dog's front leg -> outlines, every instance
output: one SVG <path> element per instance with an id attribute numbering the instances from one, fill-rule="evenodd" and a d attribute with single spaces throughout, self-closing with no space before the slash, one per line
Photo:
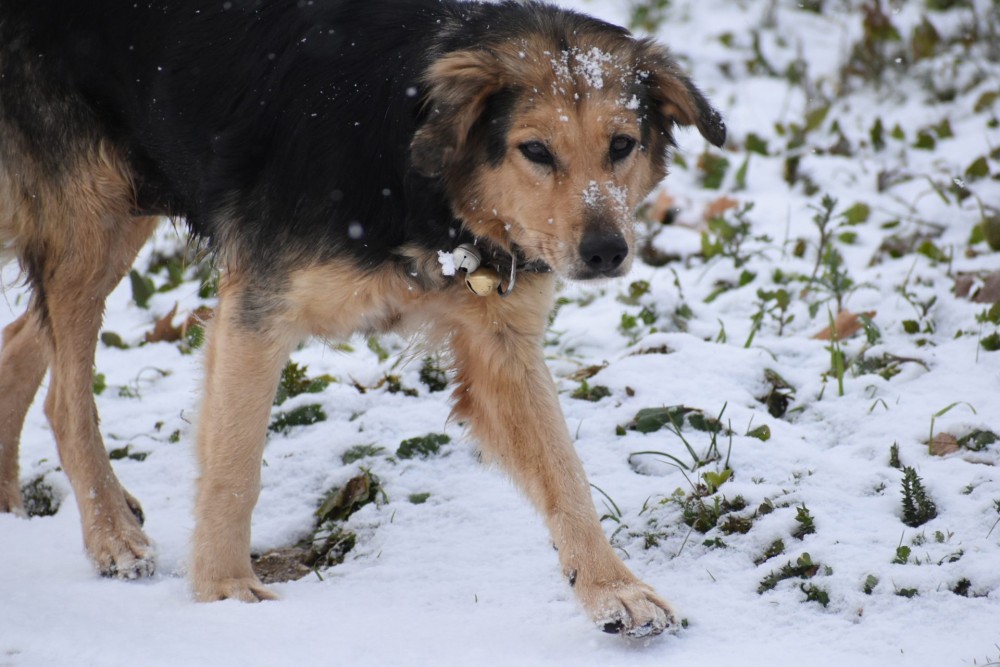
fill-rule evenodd
<path id="1" fill-rule="evenodd" d="M 473 435 L 478 439 L 485 459 L 499 463 L 510 473 L 543 515 L 556 545 L 564 574 L 595 622 L 604 630 L 634 636 L 656 635 L 675 622 L 669 606 L 649 587 L 634 576 L 613 551 L 602 530 L 583 469 L 570 440 L 553 381 L 544 362 L 542 342 L 552 298 L 554 278 L 549 275 L 528 274 L 519 279 L 516 290 L 505 300 L 495 295 L 481 298 L 466 292 L 452 303 L 448 318 L 457 371 L 456 414 L 469 422 Z"/>
<path id="2" fill-rule="evenodd" d="M 251 602 L 276 597 L 262 585 L 252 569 L 250 555 L 251 515 L 259 494 L 262 457 L 271 406 L 281 371 L 296 341 L 281 333 L 260 306 L 261 298 L 239 280 L 228 278 L 220 286 L 220 303 L 209 329 L 205 363 L 206 373 L 205 395 L 199 420 L 198 437 L 198 456 L 201 472 L 198 488 L 191 578 L 195 597 L 202 602 L 231 598 Z"/>

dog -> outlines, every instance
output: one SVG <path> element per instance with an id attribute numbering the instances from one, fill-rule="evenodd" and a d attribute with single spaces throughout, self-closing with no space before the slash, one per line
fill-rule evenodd
<path id="1" fill-rule="evenodd" d="M 52 372 L 44 408 L 80 510 L 85 548 L 101 575 L 131 578 L 152 574 L 154 557 L 139 502 L 118 483 L 104 447 L 91 388 L 94 354 L 106 300 L 162 216 L 180 219 L 211 248 L 221 272 L 218 306 L 206 342 L 204 398 L 197 427 L 198 480 L 190 577 L 195 599 L 256 601 L 274 598 L 250 569 L 250 531 L 272 398 L 290 351 L 307 337 L 344 338 L 356 332 L 412 331 L 450 347 L 454 368 L 454 415 L 467 424 L 484 457 L 506 469 L 538 509 L 551 532 L 563 573 L 592 619 L 603 630 L 630 636 L 656 635 L 676 623 L 669 605 L 621 563 L 602 531 L 580 461 L 573 449 L 541 345 L 557 278 L 588 281 L 624 276 L 634 256 L 634 210 L 665 176 L 675 128 L 691 126 L 717 147 L 726 141 L 723 119 L 662 46 L 599 20 L 535 1 L 486 3 L 451 0 L 150 0 L 5 0 L 0 7 L 0 248 L 18 259 L 32 294 L 26 312 L 4 330 L 0 363 L 0 511 L 20 512 L 17 448 L 26 412 L 48 368 Z"/>

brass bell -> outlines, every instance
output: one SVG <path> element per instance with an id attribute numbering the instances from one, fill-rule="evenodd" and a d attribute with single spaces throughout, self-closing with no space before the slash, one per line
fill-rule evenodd
<path id="1" fill-rule="evenodd" d="M 478 269 L 466 275 L 466 285 L 471 291 L 479 296 L 487 296 L 497 291 L 501 283 L 500 276 L 496 270 L 487 266 L 480 266 Z"/>

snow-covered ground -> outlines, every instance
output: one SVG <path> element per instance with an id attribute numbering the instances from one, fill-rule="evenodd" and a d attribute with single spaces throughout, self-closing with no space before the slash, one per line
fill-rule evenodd
<path id="1" fill-rule="evenodd" d="M 854 46 L 864 38 L 860 1 L 828 0 L 821 15 L 782 1 L 672 0 L 657 31 L 728 119 L 730 145 L 706 154 L 729 160 L 718 190 L 703 187 L 705 142 L 692 131 L 681 135 L 681 162 L 661 190 L 676 209 L 673 225 L 648 224 L 651 257 L 624 280 L 601 285 L 566 285 L 548 337 L 547 352 L 568 421 L 611 537 L 635 572 L 675 604 L 686 626 L 674 635 L 633 643 L 594 630 L 565 584 L 541 521 L 502 475 L 478 464 L 458 425 L 448 422 L 447 391 L 432 392 L 420 379 L 421 357 L 397 367 L 407 342 L 391 337 L 335 349 L 316 342 L 294 353 L 293 361 L 334 380 L 323 392 L 293 397 L 276 412 L 318 402 L 329 418 L 270 437 L 252 539 L 259 552 L 293 544 L 309 533 L 323 495 L 367 468 L 382 481 L 383 493 L 346 522 L 358 541 L 343 564 L 275 587 L 281 602 L 193 604 L 185 581 L 195 470 L 191 447 L 199 394 L 200 358 L 176 343 L 139 344 L 154 322 L 180 302 L 178 320 L 204 303 L 193 279 L 137 307 L 128 279 L 111 297 L 104 331 L 117 333 L 129 348 L 99 345 L 96 370 L 107 385 L 97 398 L 108 450 L 131 447 L 114 465 L 125 486 L 142 501 L 159 559 L 155 578 L 129 583 L 98 578 L 82 552 L 78 516 L 38 400 L 28 418 L 21 453 L 22 482 L 41 478 L 63 502 L 55 516 L 22 519 L 0 514 L 0 665 L 829 665 L 931 667 L 1000 664 L 1000 443 L 937 450 L 975 431 L 1000 433 L 1000 351 L 987 350 L 998 326 L 987 305 L 954 295 L 956 276 L 1000 269 L 1000 255 L 972 233 L 985 216 L 1000 221 L 1000 67 L 985 32 L 1000 25 L 996 2 L 977 0 L 943 13 L 918 2 L 882 4 L 902 40 L 878 42 L 889 54 L 881 83 L 841 78 Z M 713 435 L 684 422 L 679 436 L 668 427 L 646 434 L 627 427 L 640 409 L 681 405 L 721 418 L 717 458 L 707 457 Z M 900 465 L 915 470 L 938 515 L 916 528 L 903 523 L 902 470 L 889 464 L 894 444 Z M 845 311 L 870 314 L 872 325 L 835 344 L 814 338 L 836 313 L 838 291 Z M 428 459 L 393 457 L 402 439 L 446 432 L 453 440 Z M 0 327 L 17 317 L 27 300 L 12 266 L 4 268 Z M 624 24 L 635 1 L 564 0 L 563 4 Z M 778 375 L 789 386 L 787 411 L 774 417 L 764 402 Z M 166 226 L 136 264 L 142 273 L 154 252 L 173 252 L 178 236 Z M 931 57 L 909 63 L 926 44 L 924 16 L 940 36 Z M 822 196 L 836 198 L 819 262 Z M 385 450 L 346 465 L 342 456 L 360 445 Z M 707 225 L 705 210 L 732 201 L 720 224 Z M 572 397 L 581 389 L 608 388 L 597 403 Z M 389 373 L 414 395 L 375 386 Z M 761 583 L 788 564 L 801 567 L 788 578 Z M 842 391 L 832 360 L 843 353 Z M 944 43 L 965 31 L 970 46 Z M 714 459 L 695 470 L 694 457 Z"/>

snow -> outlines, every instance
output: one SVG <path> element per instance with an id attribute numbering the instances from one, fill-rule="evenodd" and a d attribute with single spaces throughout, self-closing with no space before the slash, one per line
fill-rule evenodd
<path id="1" fill-rule="evenodd" d="M 479 464 L 459 425 L 449 421 L 448 392 L 430 392 L 422 382 L 407 340 L 382 337 L 388 360 L 359 338 L 346 349 L 313 343 L 293 353 L 293 361 L 336 379 L 324 392 L 291 398 L 280 410 L 320 402 L 329 420 L 270 437 L 253 526 L 253 548 L 261 551 L 294 543 L 309 532 L 322 494 L 367 468 L 383 482 L 387 498 L 363 508 L 347 522 L 359 539 L 344 564 L 275 588 L 280 602 L 194 604 L 185 581 L 196 471 L 192 447 L 201 383 L 201 358 L 167 342 L 138 346 L 145 332 L 179 300 L 181 315 L 202 304 L 195 281 L 152 297 L 148 311 L 135 306 L 127 280 L 110 298 L 104 330 L 117 332 L 131 349 L 98 346 L 96 367 L 109 386 L 97 399 L 106 446 L 148 452 L 146 460 L 120 459 L 112 464 L 125 486 L 141 500 L 158 554 L 158 571 L 149 581 L 121 582 L 98 578 L 83 553 L 76 505 L 57 461 L 52 435 L 37 399 L 27 419 L 20 458 L 22 482 L 43 475 L 64 501 L 57 515 L 27 520 L 0 514 L 0 665 L 269 665 L 280 664 L 467 665 L 829 665 L 929 667 L 997 663 L 1000 643 L 1000 444 L 933 457 L 928 450 L 929 433 L 999 432 L 1000 355 L 978 344 L 997 327 L 976 319 L 987 307 L 952 295 L 956 273 L 996 270 L 1000 255 L 968 240 L 984 209 L 1000 202 L 1000 181 L 966 177 L 968 164 L 1000 146 L 1000 133 L 973 104 L 1000 81 L 997 65 L 973 53 L 958 77 L 964 91 L 949 102 L 930 101 L 923 82 L 942 80 L 941 63 L 913 66 L 928 77 L 901 75 L 894 84 L 833 95 L 833 83 L 862 26 L 857 2 L 838 3 L 821 16 L 781 4 L 675 0 L 659 34 L 728 121 L 730 168 L 719 191 L 703 189 L 696 166 L 706 144 L 694 129 L 677 132 L 682 161 L 663 185 L 679 209 L 675 225 L 643 231 L 654 249 L 681 257 L 659 268 L 637 261 L 631 275 L 616 282 L 566 285 L 545 346 L 571 432 L 589 475 L 606 530 L 633 570 L 673 603 L 688 626 L 672 636 L 631 642 L 597 632 L 572 597 L 540 519 L 502 474 Z M 768 500 L 775 510 L 755 519 L 748 533 L 690 532 L 672 495 L 687 495 L 702 472 L 721 472 L 721 461 L 687 474 L 651 455 L 630 466 L 630 453 L 654 450 L 691 460 L 681 440 L 667 431 L 615 433 L 642 408 L 683 405 L 717 416 L 734 432 L 717 443 L 734 472 L 718 494 L 747 501 L 746 517 Z M 837 228 L 857 235 L 853 242 L 835 242 L 855 287 L 844 300 L 850 312 L 871 311 L 882 338 L 869 346 L 863 332 L 841 342 L 847 359 L 903 358 L 894 377 L 846 372 L 842 397 L 831 373 L 830 343 L 812 338 L 829 323 L 822 290 L 777 281 L 773 274 L 810 275 L 819 237 L 812 220 L 824 192 L 838 199 L 837 214 L 860 201 L 872 207 L 868 222 Z M 740 267 L 729 257 L 700 258 L 704 209 L 723 195 L 753 205 Z M 825 121 L 802 145 L 799 170 L 820 188 L 815 194 L 784 183 L 785 137 L 774 126 L 799 123 L 824 95 L 833 101 Z M 938 517 L 915 529 L 901 523 L 901 472 L 887 463 L 894 442 L 903 464 L 915 468 L 938 507 Z M 354 446 L 377 445 L 392 453 L 405 438 L 443 432 L 453 437 L 439 458 L 394 461 L 382 454 L 345 466 L 341 457 Z M 752 56 L 748 26 L 761 31 L 761 51 L 778 72 L 802 57 L 817 90 L 741 69 Z M 909 251 L 896 259 L 878 251 L 888 234 L 931 233 L 946 262 Z M 746 348 L 761 301 L 756 291 L 784 288 L 792 295 L 784 330 L 767 314 Z M 3 268 L 0 327 L 16 318 L 28 300 L 15 266 Z M 761 579 L 807 553 L 821 568 L 811 580 L 792 579 L 758 595 Z M 762 403 L 769 369 L 796 388 L 788 415 L 773 418 Z M 622 24 L 630 2 L 565 0 L 560 3 Z M 611 392 L 597 403 L 572 398 L 580 369 L 607 364 L 586 382 Z M 954 132 L 930 150 L 914 149 L 917 130 L 948 119 Z M 905 34 L 922 19 L 923 3 L 908 3 L 891 16 Z M 179 244 L 175 231 L 164 226 L 136 264 Z M 962 177 L 974 195 L 961 202 L 931 185 Z M 795 539 L 796 513 L 805 505 L 815 522 L 815 533 Z M 418 396 L 371 389 L 389 372 Z M 685 427 L 682 433 L 699 455 L 709 448 L 709 434 Z M 929 16 L 944 33 L 970 14 L 960 11 Z M 834 121 L 854 149 L 850 156 L 832 155 Z M 750 131 L 769 143 L 767 156 L 742 149 Z M 875 118 L 885 125 L 885 150 L 867 145 Z M 827 591 L 828 606 L 805 600 L 804 584 Z M 785 553 L 759 565 L 754 563 L 779 538 Z M 879 173 L 914 177 L 879 191 Z M 892 563 L 901 544 L 912 548 L 907 564 Z M 764 424 L 771 430 L 766 442 L 745 434 Z M 630 299 L 630 285 L 647 280 L 648 291 Z M 962 579 L 970 583 L 969 598 L 951 592 Z M 734 175 L 749 158 L 744 190 Z M 923 332 L 907 334 L 903 322 L 917 320 Z M 989 1 L 975 0 L 980 16 L 990 12 Z M 869 595 L 863 589 L 869 575 L 879 580 Z M 652 325 L 641 320 L 643 307 L 657 317 Z M 992 175 L 1000 171 L 995 154 L 987 159 Z M 722 280 L 734 286 L 710 299 Z M 898 123 L 907 140 L 888 136 Z M 429 492 L 422 505 L 407 498 Z M 745 270 L 756 276 L 740 288 Z"/>

